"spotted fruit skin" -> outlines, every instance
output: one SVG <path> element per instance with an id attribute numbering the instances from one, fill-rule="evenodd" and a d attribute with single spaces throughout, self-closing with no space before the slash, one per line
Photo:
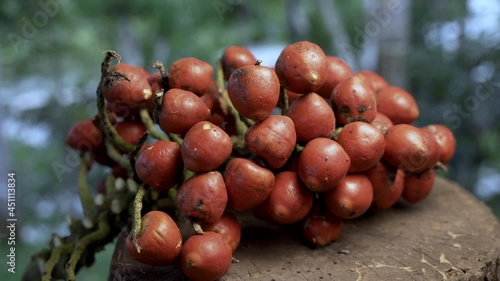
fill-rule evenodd
<path id="1" fill-rule="evenodd" d="M 125 242 L 125 247 L 128 254 L 138 261 L 145 264 L 156 266 L 168 265 L 176 262 L 177 261 L 182 249 L 182 237 L 179 229 L 174 220 L 166 213 L 159 211 L 150 211 L 142 217 L 141 229 L 137 239 L 138 246 L 140 247 L 140 251 L 137 251 L 132 238 L 133 236 L 131 231 Z"/>
<path id="2" fill-rule="evenodd" d="M 375 118 L 377 111 L 376 99 L 372 88 L 365 79 L 359 76 L 353 75 L 343 81 L 335 87 L 330 98 L 331 98 L 332 106 L 335 113 L 336 120 L 338 124 L 343 125 L 356 121 L 371 122 Z"/>
<path id="3" fill-rule="evenodd" d="M 329 104 L 322 97 L 315 93 L 311 92 L 300 97 L 291 104 L 287 116 L 293 120 L 297 137 L 297 141 L 300 142 L 306 143 L 317 137 L 322 137 L 331 138 L 335 130 L 335 116 Z"/>
<path id="4" fill-rule="evenodd" d="M 293 121 L 288 116 L 272 115 L 265 119 L 252 125 L 245 134 L 244 139 L 245 143 L 249 149 L 265 160 L 271 170 L 277 169 L 283 167 L 286 163 L 293 151 L 296 143 L 296 134 Z"/>
<path id="5" fill-rule="evenodd" d="M 221 165 L 228 159 L 231 154 L 233 145 L 229 136 L 223 129 L 207 121 L 202 121 L 195 124 L 187 133 L 181 146 L 181 153 L 185 168 L 195 172 L 206 172 L 217 169 Z"/>
<path id="6" fill-rule="evenodd" d="M 329 99 L 335 87 L 343 81 L 352 75 L 352 71 L 348 64 L 339 58 L 334 56 L 327 56 L 326 58 L 328 66 L 327 77 L 325 81 L 321 87 L 315 92 L 324 98 Z"/>
<path id="7" fill-rule="evenodd" d="M 199 96 L 201 96 L 209 90 L 213 77 L 213 67 L 208 63 L 196 58 L 189 57 L 185 58 L 182 58 L 174 62 L 169 69 L 169 84 L 170 88 L 174 88 L 186 90 L 194 93 Z"/>
<path id="8" fill-rule="evenodd" d="M 307 144 L 302 151 L 299 157 L 298 168 L 300 179 L 311 191 L 318 192 L 323 192 L 335 188 L 338 184 L 347 174 L 351 161 L 349 157 L 340 144 L 328 138 L 316 138 Z"/>
<path id="9" fill-rule="evenodd" d="M 177 194 L 176 201 L 178 208 L 189 218 L 197 220 L 201 222 L 214 223 L 220 219 L 224 212 L 228 201 L 227 192 L 222 175 L 216 171 L 205 173 L 199 173 L 186 180 L 179 189 Z"/>
<path id="10" fill-rule="evenodd" d="M 187 240 L 182 248 L 180 264 L 182 270 L 192 281 L 200 281 L 217 280 L 223 276 L 229 269 L 232 263 L 232 251 L 231 247 L 223 238 L 220 234 L 208 231 L 201 235 L 196 235 L 192 236 Z"/>
<path id="11" fill-rule="evenodd" d="M 224 76 L 225 79 L 228 80 L 233 71 L 241 67 L 249 65 L 254 65 L 257 60 L 254 56 L 251 51 L 244 47 L 240 46 L 228 46 L 224 51 L 221 59 L 221 63 L 223 68 Z"/>
<path id="12" fill-rule="evenodd" d="M 328 73 L 328 64 L 323 50 L 316 44 L 306 41 L 298 41 L 300 42 L 292 43 L 284 48 L 279 56 L 275 65 L 275 70 L 282 86 L 290 91 L 304 94 L 318 90 L 325 83 Z"/>
<path id="13" fill-rule="evenodd" d="M 348 174 L 338 185 L 337 187 L 325 193 L 325 200 L 328 210 L 337 217 L 345 219 L 352 219 L 360 216 L 368 210 L 373 200 L 373 188 L 368 178 L 362 174 Z"/>
<path id="14" fill-rule="evenodd" d="M 227 88 L 228 94 L 236 110 L 243 116 L 256 121 L 262 120 L 271 114 L 278 102 L 279 98 L 280 86 L 278 78 L 274 71 L 266 66 L 254 65 L 243 66 L 233 71 L 229 79 Z"/>

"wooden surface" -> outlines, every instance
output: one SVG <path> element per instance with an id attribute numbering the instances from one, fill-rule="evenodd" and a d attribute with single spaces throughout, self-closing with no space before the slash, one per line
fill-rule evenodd
<path id="1" fill-rule="evenodd" d="M 500 280 L 500 224 L 488 207 L 478 201 L 470 194 L 454 183 L 437 177 L 433 192 L 424 202 L 414 205 L 403 203 L 397 204 L 392 210 L 372 212 L 364 217 L 346 223 L 340 238 L 328 247 L 320 249 L 311 249 L 303 245 L 298 234 L 292 227 L 284 227 L 249 218 L 242 218 L 243 232 L 242 240 L 234 256 L 239 260 L 221 280 L 288 280 L 337 280 L 341 281 L 406 280 L 474 280 L 489 281 Z M 162 267 L 151 267 L 136 263 L 124 252 L 122 239 L 118 242 L 113 258 L 109 277 L 109 281 L 153 281 L 188 280 L 179 271 L 178 266 Z"/>

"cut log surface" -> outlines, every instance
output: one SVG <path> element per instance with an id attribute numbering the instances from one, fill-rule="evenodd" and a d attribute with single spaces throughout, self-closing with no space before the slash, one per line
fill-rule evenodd
<path id="1" fill-rule="evenodd" d="M 412 205 L 403 202 L 386 211 L 374 211 L 362 217 L 346 222 L 340 238 L 332 244 L 324 248 L 312 249 L 301 243 L 299 233 L 297 229 L 277 225 L 246 216 L 242 217 L 242 240 L 234 255 L 239 260 L 221 280 L 264 280 L 268 281 L 317 280 L 361 281 L 386 280 L 472 280 L 490 281 L 500 280 L 500 224 L 489 208 L 455 183 L 437 177 L 433 192 L 425 201 Z M 109 281 L 151 281 L 190 280 L 181 273 L 178 265 L 163 267 L 151 267 L 136 262 L 129 257 L 124 249 L 123 236 L 119 240 L 112 260 Z"/>

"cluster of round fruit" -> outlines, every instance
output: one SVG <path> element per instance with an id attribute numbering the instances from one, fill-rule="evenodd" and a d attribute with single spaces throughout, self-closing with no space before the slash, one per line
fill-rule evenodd
<path id="1" fill-rule="evenodd" d="M 226 48 L 214 74 L 214 67 L 196 58 L 182 58 L 173 63 L 169 69 L 152 74 L 141 68 L 122 63 L 117 64 L 103 77 L 100 88 L 106 103 L 105 110 L 112 126 L 104 129 L 102 120 L 86 120 L 75 125 L 68 134 L 67 143 L 73 148 L 90 153 L 97 162 L 115 168 L 114 173 L 123 177 L 135 175 L 138 182 L 162 193 L 175 191 L 175 203 L 182 216 L 190 219 L 199 230 L 185 241 L 174 219 L 163 211 L 150 211 L 143 216 L 139 227 L 129 235 L 126 246 L 129 254 L 139 261 L 151 265 L 164 265 L 179 261 L 183 272 L 193 280 L 216 280 L 228 271 L 241 234 L 241 226 L 233 212 L 251 211 L 256 217 L 284 224 L 300 223 L 305 240 L 315 246 L 325 246 L 339 237 L 344 220 L 357 218 L 371 208 L 389 209 L 400 197 L 413 204 L 426 198 L 432 190 L 435 174 L 433 169 L 449 162 L 454 152 L 456 143 L 452 132 L 444 126 L 435 124 L 420 128 L 411 125 L 419 115 L 418 106 L 411 94 L 401 88 L 389 85 L 381 76 L 369 71 L 352 72 L 349 66 L 339 58 L 325 55 L 321 47 L 303 40 L 286 46 L 277 60 L 274 69 L 260 64 L 248 49 L 236 46 Z M 106 136 L 114 134 L 128 145 L 137 145 L 146 130 L 156 130 L 152 120 L 163 130 L 154 141 L 142 146 L 130 173 L 124 173 L 116 158 L 110 157 L 110 147 L 105 145 Z M 131 153 L 118 148 L 118 154 Z"/>

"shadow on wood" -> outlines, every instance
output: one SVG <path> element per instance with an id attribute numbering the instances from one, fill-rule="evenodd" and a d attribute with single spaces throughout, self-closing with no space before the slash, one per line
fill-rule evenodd
<path id="1" fill-rule="evenodd" d="M 381 211 L 347 222 L 339 239 L 328 247 L 319 249 L 310 249 L 300 242 L 298 231 L 293 231 L 293 227 L 276 225 L 245 216 L 241 218 L 243 229 L 242 240 L 234 256 L 241 262 L 233 265 L 230 270 L 221 280 L 264 280 L 268 281 L 315 280 L 357 280 L 474 280 L 489 281 L 500 280 L 500 224 L 489 208 L 455 183 L 437 177 L 434 189 L 428 200 L 415 205 L 401 203 L 386 211 Z M 130 281 L 189 280 L 180 271 L 177 265 L 166 267 L 151 267 L 135 262 L 125 252 L 122 234 L 119 240 L 112 259 L 109 281 Z"/>

